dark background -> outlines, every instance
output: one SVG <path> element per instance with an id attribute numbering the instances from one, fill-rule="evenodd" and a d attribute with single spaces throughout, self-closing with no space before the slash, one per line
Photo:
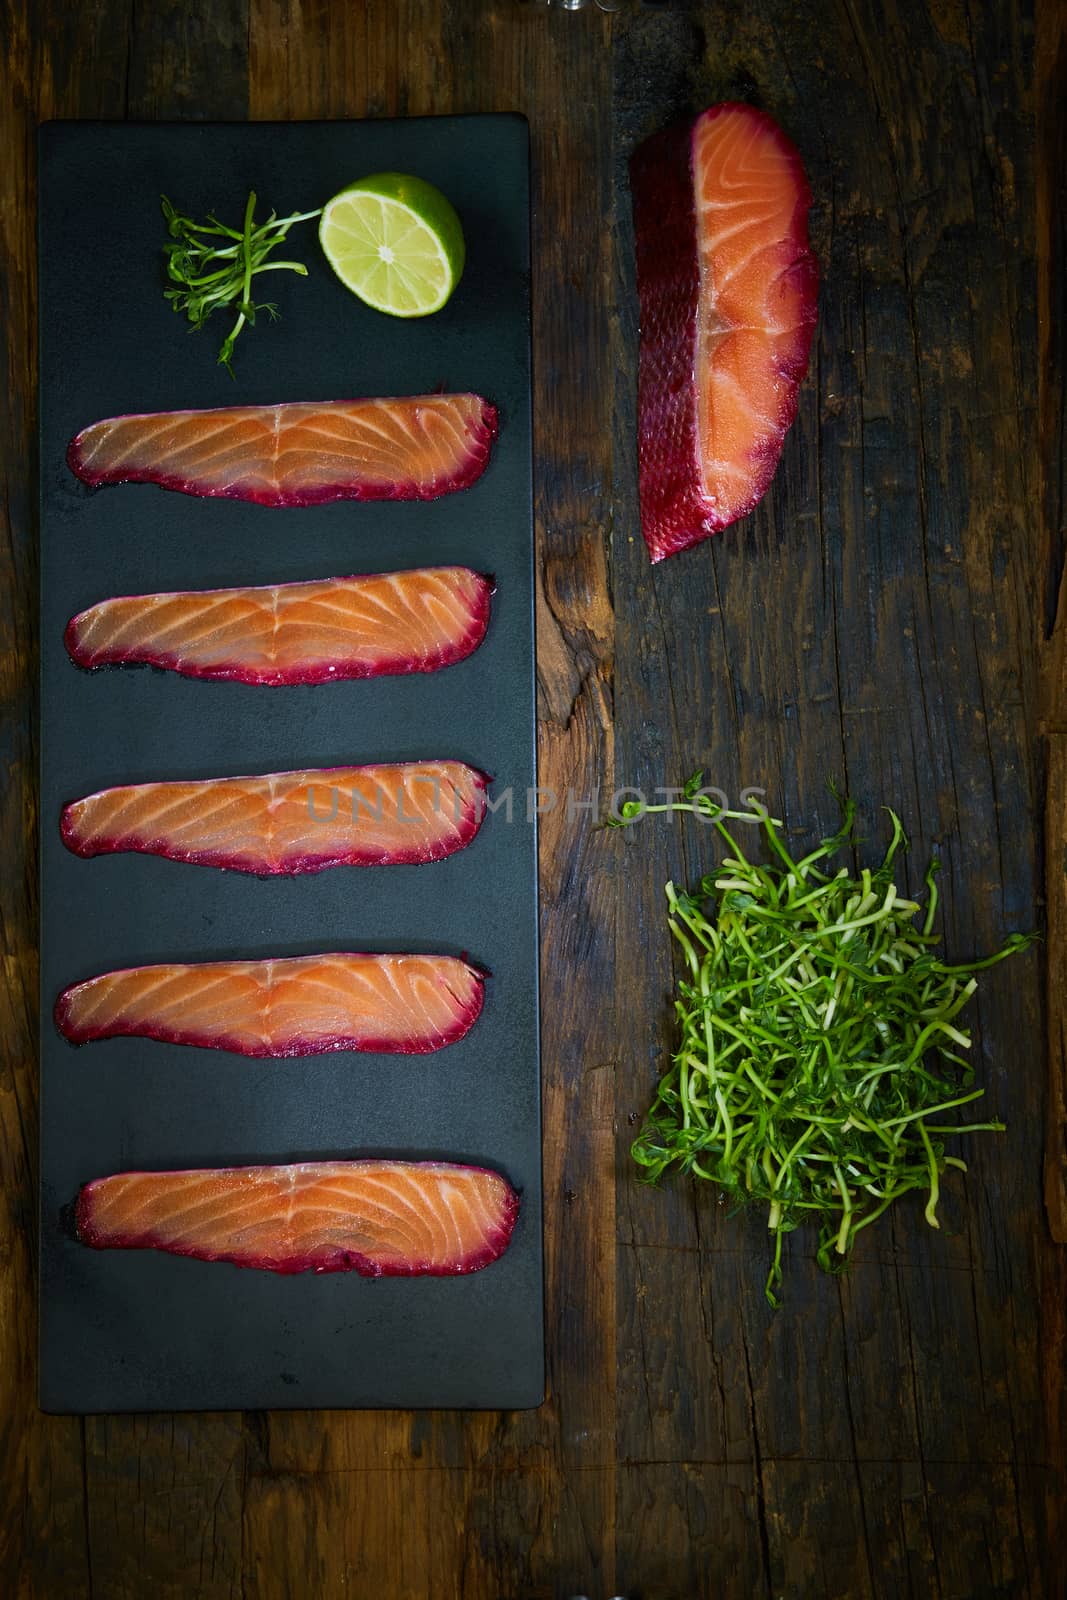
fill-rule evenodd
<path id="1" fill-rule="evenodd" d="M 1058 1596 L 1061 1591 L 1065 1260 L 1063 1020 L 1067 650 L 1053 623 L 1062 564 L 1063 53 L 1058 7 L 994 3 L 629 5 L 611 18 L 494 0 L 356 4 L 246 0 L 207 5 L 2 0 L 12 95 L 0 98 L 8 381 L 0 385 L 4 461 L 4 923 L 0 1369 L 3 1481 L 0 1563 L 9 1590 L 27 1596 L 376 1596 L 478 1600 L 734 1597 Z M 45 117 L 287 118 L 523 111 L 532 127 L 540 775 L 556 788 L 679 783 L 700 763 L 730 796 L 758 784 L 799 843 L 830 828 L 829 776 L 848 784 L 875 855 L 888 802 L 914 837 L 907 878 L 917 884 L 931 847 L 942 855 L 946 948 L 964 957 L 990 949 L 1006 932 L 1048 922 L 1049 942 L 987 975 L 972 1015 L 977 1071 L 1009 1131 L 969 1142 L 970 1173 L 948 1182 L 936 1234 L 913 1203 L 865 1233 L 849 1277 L 819 1275 L 804 1234 L 789 1239 L 785 1306 L 773 1315 L 761 1295 L 768 1243 L 758 1220 L 728 1219 L 709 1194 L 679 1183 L 658 1194 L 635 1185 L 626 1150 L 669 1043 L 671 964 L 661 885 L 707 863 L 707 834 L 663 823 L 622 836 L 591 830 L 588 812 L 547 816 L 541 834 L 548 1402 L 534 1413 L 241 1413 L 46 1419 L 35 1411 L 34 1203 L 37 1130 L 35 905 L 34 122 Z M 814 189 L 813 242 L 824 273 L 817 347 L 778 477 L 756 515 L 716 540 L 650 570 L 637 527 L 633 427 L 637 340 L 624 160 L 635 141 L 673 115 L 734 95 L 765 105 L 799 144 Z"/>

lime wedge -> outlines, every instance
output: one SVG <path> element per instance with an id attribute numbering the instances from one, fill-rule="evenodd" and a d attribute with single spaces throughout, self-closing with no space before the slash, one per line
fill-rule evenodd
<path id="1" fill-rule="evenodd" d="M 345 286 L 374 309 L 408 319 L 432 314 L 446 303 L 459 281 L 466 257 L 462 227 L 452 204 L 436 187 L 417 177 L 394 173 L 378 173 L 351 184 L 328 201 L 320 218 L 319 239 L 327 259 Z"/>

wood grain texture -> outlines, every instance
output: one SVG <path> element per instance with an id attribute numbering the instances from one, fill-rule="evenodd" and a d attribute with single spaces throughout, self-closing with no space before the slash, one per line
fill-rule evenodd
<path id="1" fill-rule="evenodd" d="M 0 214 L 7 380 L 0 393 L 2 704 L 3 1071 L 0 1075 L 0 1592 L 24 1597 L 380 1597 L 384 1600 L 744 1597 L 1052 1597 L 1061 1591 L 1067 1257 L 1050 1239 L 1042 1199 L 1057 1237 L 1067 1237 L 1064 932 L 1067 927 L 1067 620 L 1056 606 L 1063 565 L 1063 249 L 1064 51 L 1060 10 L 961 1 L 851 0 L 816 10 L 787 0 L 628 6 L 611 17 L 491 0 L 213 0 L 206 4 L 0 0 L 0 37 L 13 91 L 0 106 L 6 205 Z M 309 118 L 523 111 L 532 136 L 540 783 L 560 798 L 542 820 L 545 1165 L 549 1398 L 537 1413 L 290 1413 L 72 1419 L 41 1416 L 33 1405 L 36 1099 L 34 123 L 45 116 Z M 946 948 L 970 956 L 1039 918 L 1042 882 L 1048 897 L 1047 975 L 1040 950 L 986 975 L 973 1016 L 977 1072 L 1008 1134 L 970 1141 L 968 1175 L 946 1188 L 937 1235 L 912 1205 L 865 1234 L 847 1278 L 824 1278 L 803 1232 L 788 1237 L 784 1308 L 765 1304 L 766 1232 L 685 1183 L 654 1192 L 635 1184 L 627 1148 L 670 1047 L 673 970 L 661 885 L 698 876 L 712 851 L 707 829 L 667 820 L 621 836 L 590 826 L 617 784 L 675 785 L 701 764 L 730 797 L 760 786 L 798 843 L 829 831 L 837 815 L 825 779 L 847 783 L 874 853 L 883 801 L 900 808 L 914 842 L 906 877 L 915 886 L 932 848 L 943 858 Z M 650 569 L 637 525 L 634 421 L 637 333 L 625 160 L 636 141 L 670 118 L 730 95 L 764 104 L 800 145 L 816 194 L 812 233 L 824 276 L 817 350 L 778 477 L 754 518 L 698 549 Z"/>
<path id="2" fill-rule="evenodd" d="M 741 5 L 630 13 L 615 47 L 616 205 L 620 228 L 620 306 L 633 308 L 624 154 L 660 123 L 722 98 L 748 98 L 772 111 L 801 148 L 814 191 L 813 244 L 824 270 L 817 349 L 777 479 L 753 518 L 696 551 L 649 569 L 639 542 L 633 484 L 633 365 L 621 387 L 615 489 L 616 757 L 620 780 L 642 786 L 681 782 L 700 764 L 733 801 L 755 784 L 799 844 L 831 832 L 836 810 L 826 780 L 837 779 L 858 802 L 867 860 L 884 834 L 879 805 L 896 806 L 914 842 L 905 878 L 915 888 L 932 850 L 942 858 L 946 949 L 975 955 L 1038 919 L 1042 793 L 1039 678 L 1044 605 L 1037 438 L 1032 34 L 1017 10 L 846 4 L 833 10 Z M 691 1489 L 676 1467 L 699 1459 L 720 1484 L 748 1467 L 760 1533 L 750 1594 L 1055 1593 L 1047 1519 L 1063 1409 L 1059 1307 L 1064 1265 L 1042 1226 L 1038 1177 L 1044 1112 L 1040 952 L 985 979 L 974 1015 L 976 1068 L 1009 1134 L 970 1142 L 968 1177 L 946 1194 L 937 1235 L 909 1205 L 863 1239 L 847 1280 L 822 1278 L 803 1231 L 789 1237 L 785 1309 L 770 1314 L 761 1294 L 769 1247 L 755 1220 L 728 1219 L 710 1196 L 678 1182 L 659 1193 L 619 1184 L 620 1305 L 631 1308 L 619 1376 L 632 1375 L 629 1426 L 620 1425 L 619 1528 L 686 1514 Z M 706 830 L 674 821 L 625 835 L 627 896 L 620 904 L 620 958 L 658 938 L 662 882 L 695 880 L 715 857 Z M 665 1027 L 634 1036 L 620 1068 L 620 1162 L 663 1059 Z M 660 942 L 628 978 L 637 1014 L 663 1018 L 672 955 Z M 710 1556 L 709 1580 L 746 1593 L 726 1559 Z M 635 330 L 627 321 L 621 342 L 632 364 Z"/>
<path id="3" fill-rule="evenodd" d="M 1049 1056 L 1049 1109 L 1045 1158 L 1045 1201 L 1052 1233 L 1059 1243 L 1067 1243 L 1067 711 L 1067 596 L 1064 591 L 1067 509 L 1064 492 L 1065 432 L 1067 425 L 1063 378 L 1067 333 L 1063 289 L 1067 252 L 1067 119 L 1062 111 L 1067 90 L 1067 24 L 1061 7 L 1046 6 L 1039 14 L 1037 93 L 1037 133 L 1038 149 L 1037 220 L 1039 247 L 1038 304 L 1038 391 L 1041 482 L 1040 515 L 1045 544 L 1046 610 L 1050 635 L 1046 649 L 1044 723 L 1048 744 L 1046 795 L 1046 891 L 1048 906 L 1048 952 L 1047 985 Z"/>

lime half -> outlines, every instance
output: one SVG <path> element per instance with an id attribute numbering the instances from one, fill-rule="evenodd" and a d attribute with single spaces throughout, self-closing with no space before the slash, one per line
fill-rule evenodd
<path id="1" fill-rule="evenodd" d="M 440 309 L 449 299 L 461 276 L 465 258 L 464 238 L 458 215 L 448 199 L 431 184 L 417 177 L 394 173 L 378 173 L 355 182 L 328 201 L 320 219 L 319 238 L 328 262 L 348 289 L 377 310 L 403 318 L 423 317 Z"/>

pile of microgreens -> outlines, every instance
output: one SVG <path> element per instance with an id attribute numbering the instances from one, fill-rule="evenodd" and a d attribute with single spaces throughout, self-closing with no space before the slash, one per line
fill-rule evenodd
<path id="1" fill-rule="evenodd" d="M 273 320 L 278 316 L 277 307 L 270 302 L 255 303 L 252 298 L 252 279 L 263 272 L 285 270 L 307 276 L 307 268 L 294 260 L 268 261 L 267 257 L 286 237 L 292 225 L 319 216 L 318 210 L 278 218 L 273 211 L 264 223 L 254 225 L 256 194 L 249 194 L 241 231 L 225 226 L 212 213 L 200 224 L 177 210 L 165 195 L 160 199 L 170 238 L 164 247 L 168 278 L 177 286 L 163 291 L 175 311 L 185 313 L 193 328 L 200 330 L 214 311 L 236 305 L 236 321 L 220 349 L 218 360 L 233 376 L 232 357 L 235 342 L 245 325 L 254 326 L 257 313 L 264 312 Z"/>
<path id="2" fill-rule="evenodd" d="M 675 1003 L 682 1038 L 631 1151 L 648 1182 L 674 1167 L 716 1183 L 737 1206 L 762 1202 L 775 1243 L 766 1296 L 776 1306 L 784 1234 L 808 1219 L 820 1224 L 818 1262 L 826 1271 L 844 1265 L 857 1235 L 906 1192 L 927 1190 L 926 1221 L 935 1228 L 941 1174 L 967 1164 L 944 1150 L 944 1137 L 1005 1127 L 998 1121 L 956 1124 L 945 1115 L 982 1095 L 963 1055 L 972 1038 L 955 1020 L 977 989 L 975 973 L 1026 947 L 1035 935 L 1015 934 L 987 959 L 950 966 L 936 956 L 937 860 L 925 873 L 926 906 L 901 895 L 894 882 L 894 858 L 908 844 L 899 818 L 889 810 L 893 833 L 881 865 L 854 878 L 846 867 L 829 870 L 828 859 L 853 841 L 855 806 L 846 802 L 840 831 L 797 861 L 785 847 L 782 824 L 755 806 L 772 858 L 769 865 L 751 863 L 729 830 L 728 821 L 753 822 L 753 811 L 730 811 L 700 792 L 703 775 L 697 772 L 685 787 L 682 800 L 656 807 L 629 801 L 610 822 L 623 827 L 657 811 L 694 811 L 711 820 L 730 852 L 692 895 L 666 884 L 670 929 L 684 954 L 687 971 Z"/>

